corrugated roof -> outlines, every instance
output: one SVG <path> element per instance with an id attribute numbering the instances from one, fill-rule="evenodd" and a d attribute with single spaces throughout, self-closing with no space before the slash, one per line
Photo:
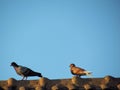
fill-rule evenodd
<path id="1" fill-rule="evenodd" d="M 40 80 L 16 80 L 13 78 L 9 78 L 9 79 L 4 81 L 0 81 L 0 90 L 107 90 L 105 89 L 112 90 L 120 90 L 120 78 L 116 78 L 111 76 L 106 76 L 102 78 L 83 78 L 75 77 L 74 75 L 74 77 L 67 79 L 57 79 L 51 80 L 49 79 L 44 77 L 39 79 Z"/>

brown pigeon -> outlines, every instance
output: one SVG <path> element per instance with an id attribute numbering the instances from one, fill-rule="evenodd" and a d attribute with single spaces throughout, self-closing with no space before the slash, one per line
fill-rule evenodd
<path id="1" fill-rule="evenodd" d="M 27 77 L 31 76 L 35 76 L 42 77 L 41 73 L 39 73 L 34 71 L 29 68 L 19 65 L 14 62 L 13 63 L 12 61 L 11 66 L 13 66 L 15 70 L 18 75 L 23 76 L 22 80 L 24 80 L 25 77 L 26 79 L 27 81 Z"/>
<path id="2" fill-rule="evenodd" d="M 85 76 L 83 75 L 91 76 L 91 72 L 87 71 L 86 70 L 79 67 L 76 67 L 75 64 L 70 64 L 70 70 L 72 74 L 78 76 L 76 77 Z"/>

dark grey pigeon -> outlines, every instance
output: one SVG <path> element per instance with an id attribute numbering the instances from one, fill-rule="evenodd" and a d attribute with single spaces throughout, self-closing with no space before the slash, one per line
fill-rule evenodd
<path id="1" fill-rule="evenodd" d="M 12 62 L 11 65 L 11 67 L 12 65 L 18 75 L 22 76 L 23 78 L 22 79 L 23 81 L 25 77 L 26 79 L 27 81 L 27 77 L 31 76 L 35 76 L 42 77 L 41 73 L 36 72 L 32 70 L 29 68 L 19 65 L 14 62 Z"/>

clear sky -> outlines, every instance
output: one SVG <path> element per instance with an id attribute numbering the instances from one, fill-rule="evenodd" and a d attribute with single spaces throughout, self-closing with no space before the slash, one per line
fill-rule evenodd
<path id="1" fill-rule="evenodd" d="M 120 0 L 0 0 L 0 80 L 6 80 L 12 77 L 18 80 L 22 78 L 17 75 L 12 67 L 10 67 L 10 62 L 14 61 L 19 64 L 30 68 L 36 71 L 40 72 L 46 77 L 50 79 L 67 78 L 73 77 L 69 70 L 69 63 L 73 63 L 80 67 L 93 72 L 93 77 L 103 77 L 109 75 L 116 77 L 120 77 Z M 38 79 L 38 77 L 32 77 L 28 79 Z"/>

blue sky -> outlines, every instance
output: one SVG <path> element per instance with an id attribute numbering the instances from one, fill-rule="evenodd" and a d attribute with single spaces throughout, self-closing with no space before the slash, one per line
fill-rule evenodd
<path id="1" fill-rule="evenodd" d="M 51 79 L 66 78 L 71 78 L 72 76 L 69 70 L 69 63 L 73 63 L 80 67 L 93 72 L 93 77 L 103 77 L 109 75 L 116 77 L 120 77 L 120 71 L 119 73 L 120 67 L 120 0 L 0 0 L 0 71 L 1 75 L 0 76 L 0 80 L 6 80 L 12 77 L 19 80 L 21 77 L 17 75 L 12 67 L 10 67 L 10 63 L 13 61 L 21 65 L 26 66 L 34 70 L 42 73 L 46 77 Z M 28 79 L 38 79 L 38 77 L 32 77 Z"/>

